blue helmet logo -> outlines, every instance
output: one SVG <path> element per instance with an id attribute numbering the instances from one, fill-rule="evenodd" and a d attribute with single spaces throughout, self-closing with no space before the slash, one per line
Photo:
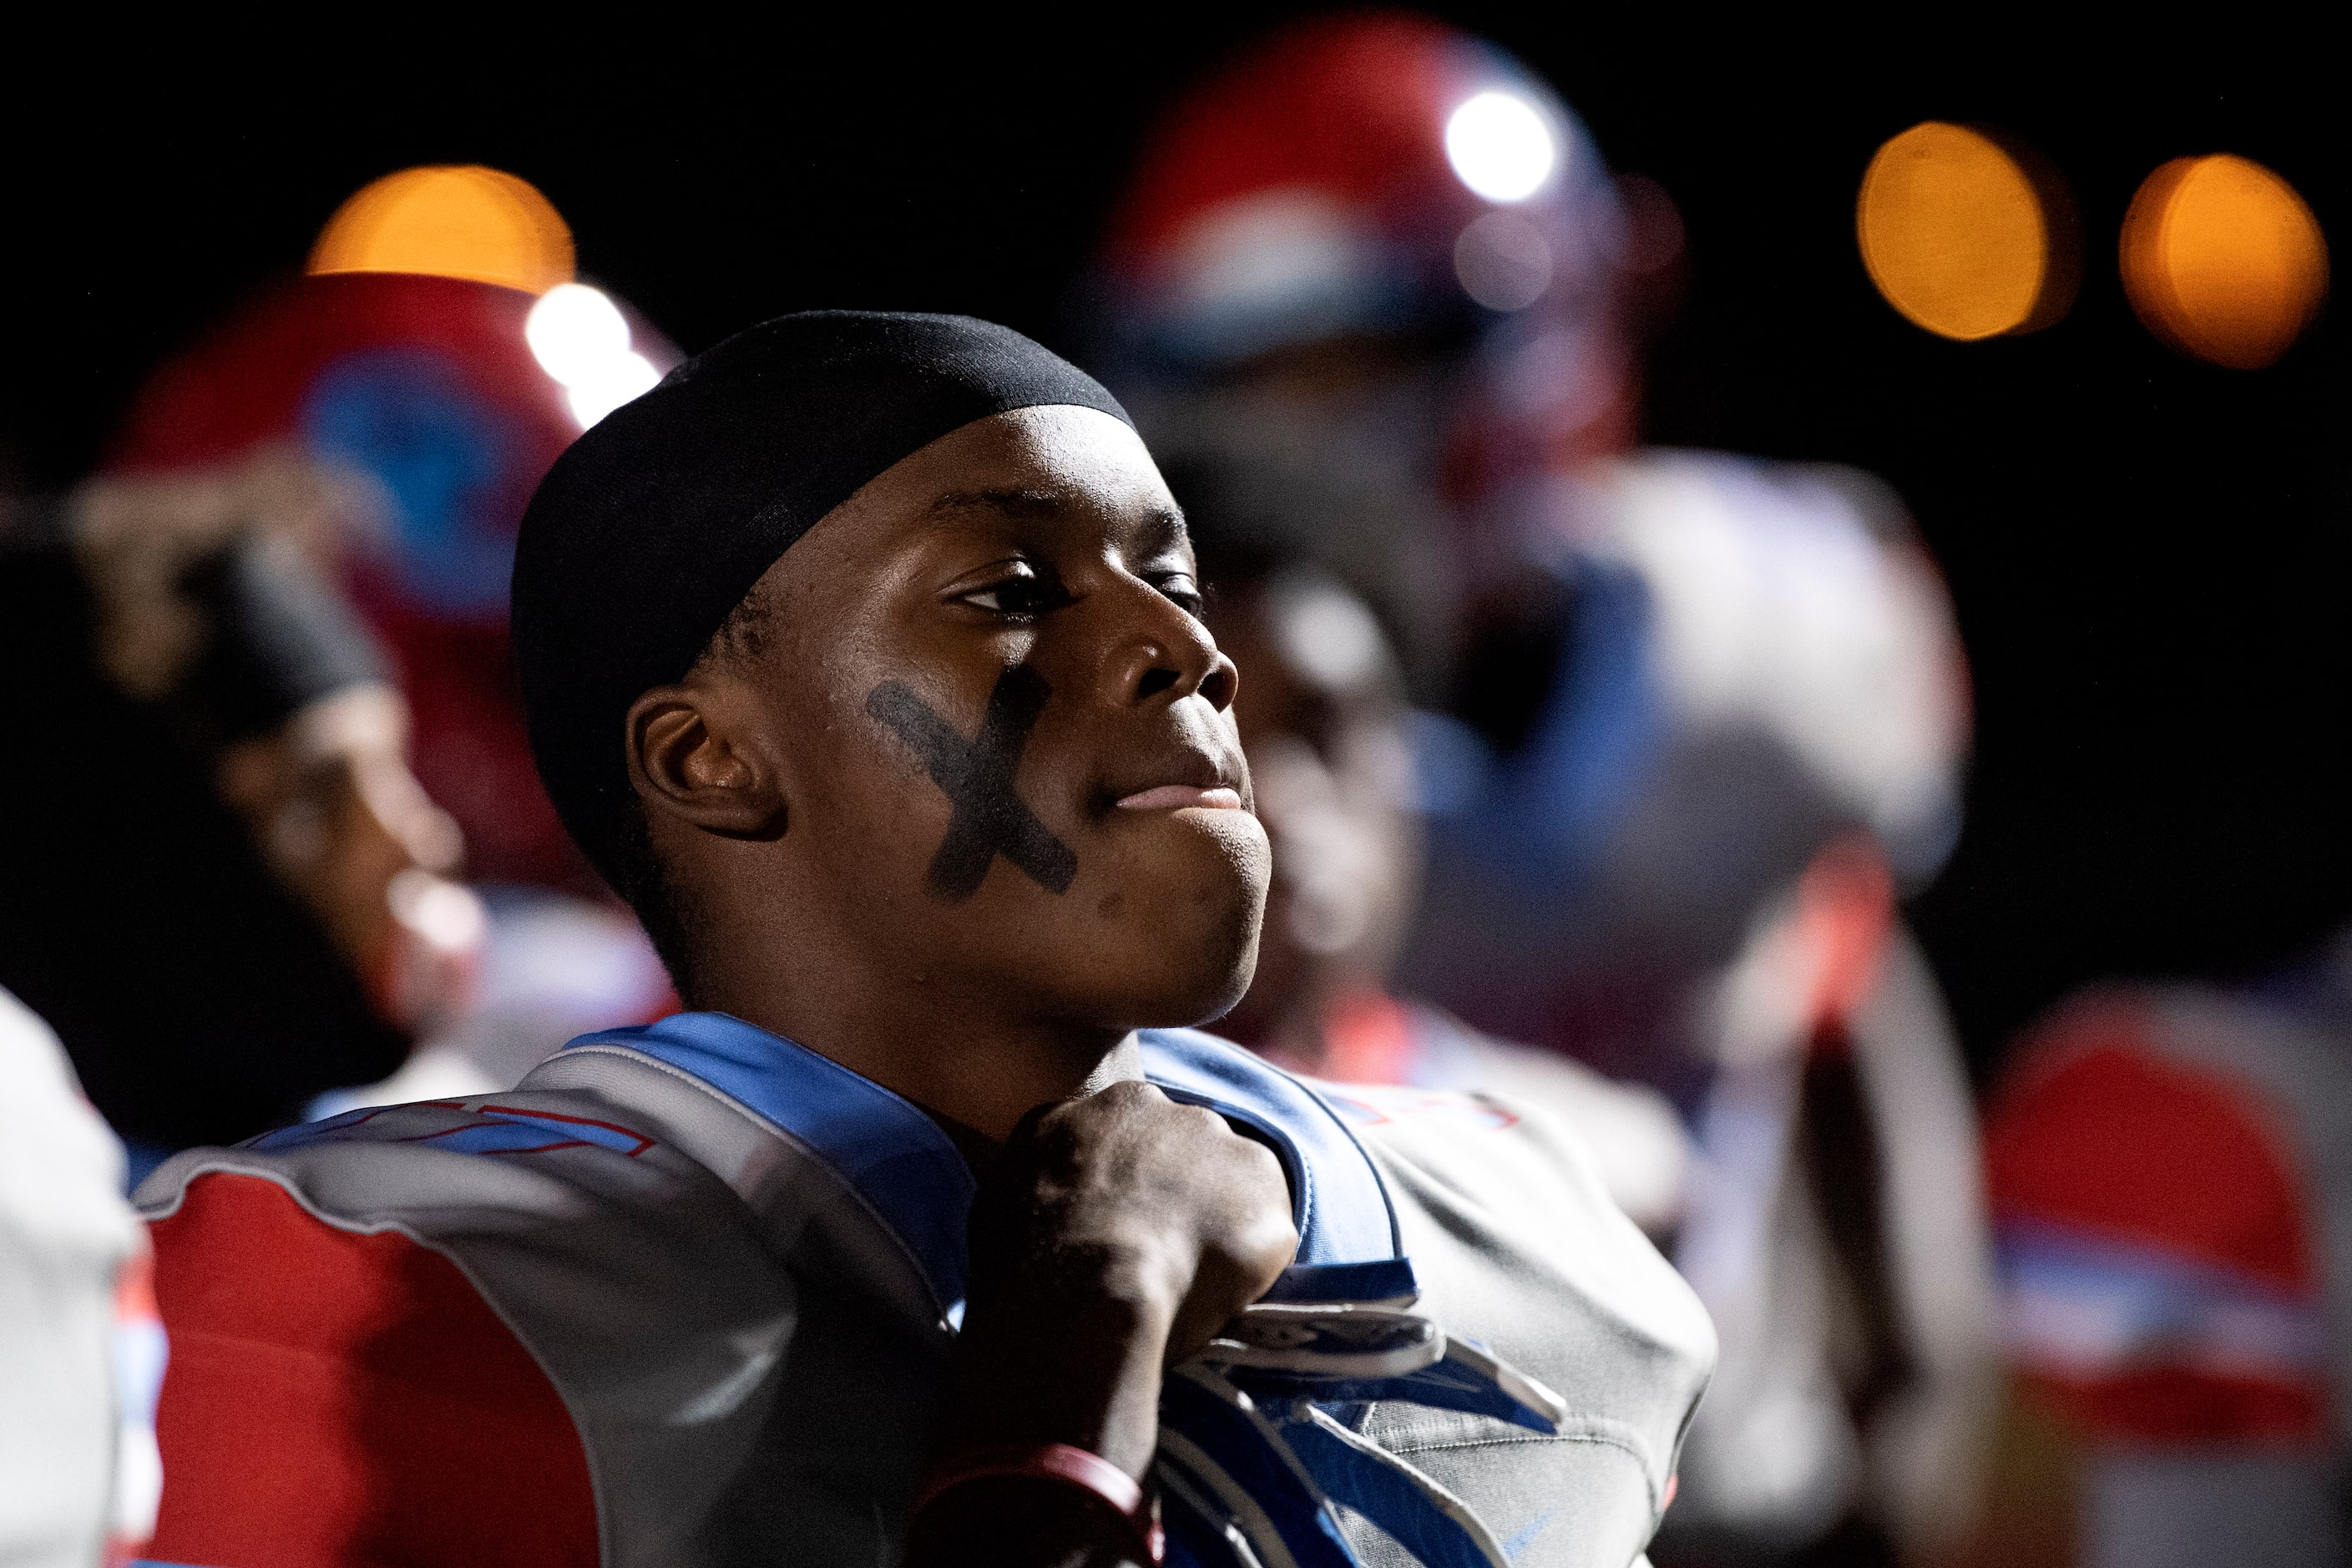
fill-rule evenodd
<path id="1" fill-rule="evenodd" d="M 505 515 L 507 467 L 515 443 L 501 413 L 466 384 L 457 369 L 441 355 L 411 347 L 354 353 L 333 363 L 312 384 L 302 413 L 303 434 L 314 450 L 353 465 L 381 482 L 391 503 L 393 564 L 400 585 L 424 608 L 446 616 L 488 618 L 506 612 L 515 548 L 513 518 Z"/>

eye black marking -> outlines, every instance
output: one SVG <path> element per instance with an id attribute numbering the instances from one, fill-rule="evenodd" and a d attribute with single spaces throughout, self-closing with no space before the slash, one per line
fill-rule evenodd
<path id="1" fill-rule="evenodd" d="M 1076 876 L 1076 858 L 1021 801 L 1013 784 L 1024 742 L 1051 693 L 1050 685 L 1028 665 L 1007 669 L 992 689 L 978 738 L 969 742 L 909 689 L 898 681 L 884 681 L 869 693 L 866 710 L 913 751 L 954 808 L 950 826 L 927 871 L 927 884 L 935 895 L 953 904 L 976 893 L 997 855 L 1052 893 L 1064 894 Z"/>

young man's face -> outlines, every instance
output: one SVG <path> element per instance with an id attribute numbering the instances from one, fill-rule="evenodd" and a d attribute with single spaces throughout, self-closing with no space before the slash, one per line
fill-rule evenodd
<path id="1" fill-rule="evenodd" d="M 739 745 L 772 770 L 783 811 L 772 890 L 874 980 L 1041 1020 L 1119 1028 L 1197 1022 L 1223 1011 L 1248 984 L 1271 858 L 1230 713 L 1237 676 L 1200 622 L 1192 556 L 1176 508 L 1139 437 L 1122 423 L 1093 410 L 1055 405 L 986 418 L 944 437 L 876 479 L 781 558 L 758 585 L 763 630 L 698 671 Z"/>

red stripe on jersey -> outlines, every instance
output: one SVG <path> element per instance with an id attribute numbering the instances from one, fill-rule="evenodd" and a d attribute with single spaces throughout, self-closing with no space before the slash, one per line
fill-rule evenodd
<path id="1" fill-rule="evenodd" d="M 401 1235 L 346 1233 L 311 1215 L 274 1181 L 218 1172 L 191 1181 L 179 1210 L 152 1226 L 157 1296 L 173 1347 L 157 1423 L 167 1482 L 150 1556 L 167 1561 L 236 1564 L 237 1568 L 306 1568 L 324 1563 L 478 1563 L 593 1568 L 598 1559 L 595 1506 L 583 1443 L 547 1373 L 448 1258 Z"/>

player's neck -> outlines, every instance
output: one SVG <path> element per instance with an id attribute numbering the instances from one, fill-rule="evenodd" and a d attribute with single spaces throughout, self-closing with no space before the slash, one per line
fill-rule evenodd
<path id="1" fill-rule="evenodd" d="M 793 952 L 792 963 L 706 964 L 697 974 L 694 1005 L 736 1016 L 807 1047 L 986 1140 L 1001 1142 L 1030 1109 L 1141 1074 L 1139 1048 L 1126 1030 L 1025 1016 L 998 985 L 961 984 L 935 973 L 909 981 L 874 973 L 854 955 L 828 955 L 802 944 L 776 944 L 763 951 Z"/>

